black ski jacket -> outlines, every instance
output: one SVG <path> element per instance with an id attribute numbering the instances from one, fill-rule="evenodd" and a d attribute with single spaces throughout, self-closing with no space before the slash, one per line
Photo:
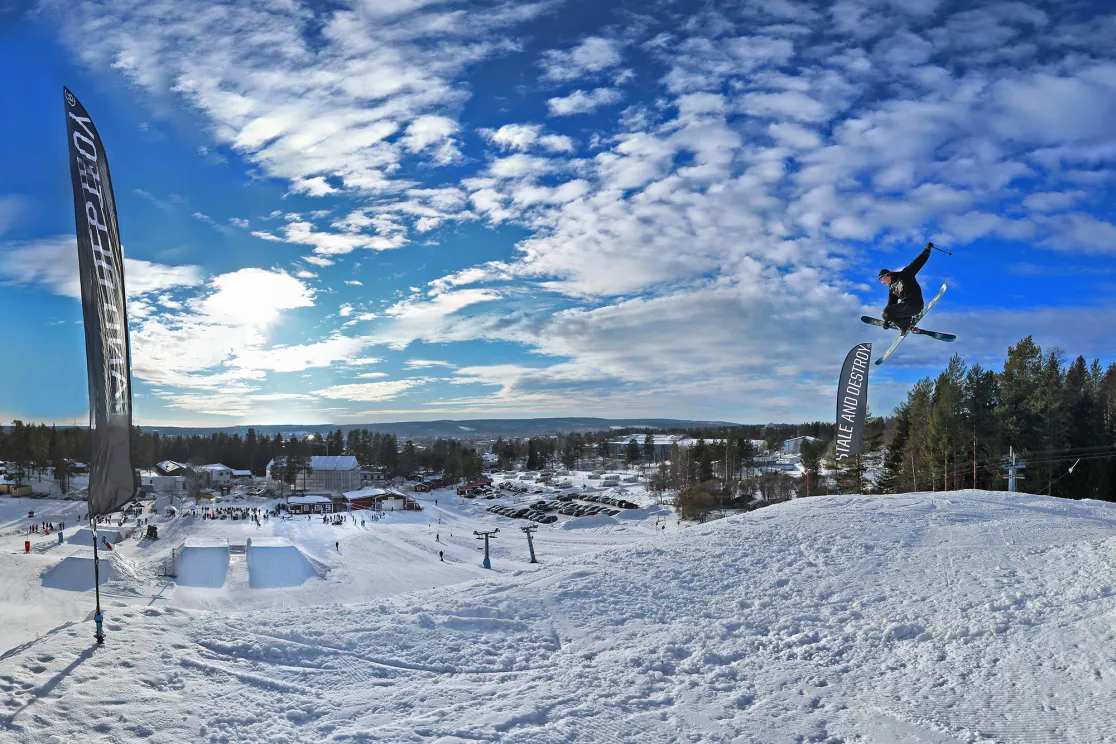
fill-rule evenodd
<path id="1" fill-rule="evenodd" d="M 890 306 L 898 303 L 923 305 L 924 301 L 921 288 L 916 279 L 916 275 L 925 264 L 931 254 L 931 249 L 928 245 L 908 266 L 901 270 L 890 272 L 892 280 L 889 289 L 888 305 Z"/>

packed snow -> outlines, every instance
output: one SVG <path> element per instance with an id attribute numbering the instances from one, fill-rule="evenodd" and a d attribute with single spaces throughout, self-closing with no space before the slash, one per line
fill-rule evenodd
<path id="1" fill-rule="evenodd" d="M 994 492 L 968 491 L 875 497 L 835 496 L 798 500 L 701 525 L 686 526 L 638 486 L 623 495 L 642 506 L 616 516 L 571 518 L 539 527 L 533 538 L 540 563 L 530 564 L 522 522 L 485 512 L 493 503 L 531 503 L 537 495 L 465 500 L 445 490 L 419 495 L 423 512 L 394 512 L 375 522 L 359 511 L 337 526 L 313 516 L 253 522 L 158 516 L 159 540 L 140 538 L 140 529 L 101 556 L 107 643 L 93 646 L 91 548 L 50 535 L 26 535 L 31 521 L 78 521 L 75 502 L 0 498 L 0 741 L 422 742 L 462 744 L 466 742 L 1116 742 L 1110 691 L 1116 679 L 1116 505 Z M 490 570 L 481 569 L 483 544 L 472 532 L 498 528 Z"/>

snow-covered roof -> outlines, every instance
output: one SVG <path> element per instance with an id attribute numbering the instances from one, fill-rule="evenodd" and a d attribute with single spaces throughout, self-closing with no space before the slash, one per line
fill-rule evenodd
<path id="1" fill-rule="evenodd" d="M 195 466 L 195 470 L 203 470 L 213 472 L 228 471 L 232 472 L 232 469 L 225 465 L 218 463 L 214 464 L 210 464 Z"/>
<path id="2" fill-rule="evenodd" d="M 390 493 L 383 488 L 363 488 L 358 490 L 346 492 L 343 495 L 346 499 L 351 500 L 362 498 L 381 496 Z"/>
<path id="3" fill-rule="evenodd" d="M 237 470 L 233 469 L 232 472 L 233 476 L 238 477 L 252 477 L 252 471 L 248 470 Z"/>
<path id="4" fill-rule="evenodd" d="M 652 435 L 653 445 L 660 446 L 668 446 L 681 440 L 686 439 L 686 435 Z M 626 444 L 634 438 L 641 446 L 644 442 L 646 438 L 646 433 L 634 433 L 623 438 L 611 440 L 610 444 Z"/>
<path id="5" fill-rule="evenodd" d="M 185 468 L 186 466 L 175 461 L 168 460 L 157 463 L 156 467 L 164 471 L 168 471 Z"/>
<path id="6" fill-rule="evenodd" d="M 339 471 L 356 470 L 359 468 L 356 457 L 352 456 L 311 456 L 311 466 L 313 470 L 324 471 Z"/>
<path id="7" fill-rule="evenodd" d="M 301 496 L 293 496 L 288 499 L 289 503 L 296 504 L 325 504 L 332 503 L 332 499 L 328 497 L 319 495 L 305 495 Z"/>

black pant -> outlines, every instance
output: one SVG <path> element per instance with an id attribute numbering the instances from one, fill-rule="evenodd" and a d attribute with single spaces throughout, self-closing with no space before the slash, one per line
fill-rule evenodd
<path id="1" fill-rule="evenodd" d="M 895 325 L 902 331 L 906 331 L 913 322 L 913 319 L 923 310 L 924 306 L 922 303 L 898 303 L 887 306 L 883 312 L 883 319 Z"/>

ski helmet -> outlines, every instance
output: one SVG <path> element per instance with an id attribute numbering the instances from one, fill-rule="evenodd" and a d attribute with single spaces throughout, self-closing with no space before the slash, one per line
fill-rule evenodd
<path id="1" fill-rule="evenodd" d="M 878 279 L 891 274 L 891 271 L 887 269 L 881 269 L 878 274 Z"/>

